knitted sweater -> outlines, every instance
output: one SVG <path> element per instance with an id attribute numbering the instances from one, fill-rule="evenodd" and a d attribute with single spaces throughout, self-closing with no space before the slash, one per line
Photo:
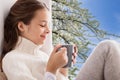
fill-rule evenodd
<path id="1" fill-rule="evenodd" d="M 11 51 L 7 53 L 8 54 L 4 57 L 2 62 L 3 66 L 2 65 L 3 70 L 6 75 L 8 80 L 66 80 L 66 77 L 64 76 L 59 72 L 58 71 L 56 75 L 51 74 L 53 73 L 46 72 L 46 67 L 49 57 L 49 55 L 40 50 L 41 46 L 40 44 L 39 46 L 33 43 L 33 42 L 22 37 L 20 37 L 18 42 L 14 50 Z"/>

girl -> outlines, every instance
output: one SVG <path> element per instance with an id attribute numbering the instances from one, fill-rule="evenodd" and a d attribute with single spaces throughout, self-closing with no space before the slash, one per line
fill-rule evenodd
<path id="1" fill-rule="evenodd" d="M 61 48 L 61 50 L 57 51 L 61 46 L 62 45 L 58 45 L 56 46 L 51 54 L 50 58 L 48 57 L 50 56 L 40 50 L 41 47 L 50 31 L 48 24 L 49 22 L 49 10 L 44 3 L 40 2 L 36 0 L 17 0 L 15 4 L 12 6 L 8 15 L 5 20 L 4 31 L 4 36 L 3 45 L 2 58 L 3 58 L 2 62 L 2 66 L 3 70 L 6 75 L 8 80 L 57 80 L 67 80 L 67 68 L 61 68 L 67 64 L 68 60 L 66 52 L 66 48 Z M 74 57 L 73 62 L 75 62 L 75 58 Z"/>

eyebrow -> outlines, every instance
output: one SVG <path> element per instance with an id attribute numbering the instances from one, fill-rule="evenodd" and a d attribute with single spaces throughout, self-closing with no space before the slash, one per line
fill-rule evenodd
<path id="1" fill-rule="evenodd" d="M 44 20 L 40 20 L 40 22 L 49 22 L 45 20 Z"/>

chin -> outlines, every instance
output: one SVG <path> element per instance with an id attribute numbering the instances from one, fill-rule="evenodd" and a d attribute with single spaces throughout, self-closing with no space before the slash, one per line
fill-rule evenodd
<path id="1" fill-rule="evenodd" d="M 38 43 L 38 45 L 43 45 L 44 43 L 45 42 L 42 42 Z"/>

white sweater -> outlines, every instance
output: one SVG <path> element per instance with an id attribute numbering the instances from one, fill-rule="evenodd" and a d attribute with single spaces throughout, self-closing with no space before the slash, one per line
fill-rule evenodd
<path id="1" fill-rule="evenodd" d="M 3 59 L 3 63 L 2 61 L 3 67 L 2 65 L 3 69 L 3 70 L 6 75 L 8 79 L 9 80 L 57 80 L 55 79 L 60 80 L 67 80 L 66 77 L 61 74 L 62 73 L 57 72 L 56 76 L 51 73 L 47 72 L 46 71 L 46 67 L 49 57 L 49 55 L 45 53 L 40 50 L 41 46 L 38 46 L 34 44 L 34 43 L 29 40 L 20 37 L 18 42 L 17 45 L 14 50 L 13 50 L 8 53 L 7 54 Z"/>

